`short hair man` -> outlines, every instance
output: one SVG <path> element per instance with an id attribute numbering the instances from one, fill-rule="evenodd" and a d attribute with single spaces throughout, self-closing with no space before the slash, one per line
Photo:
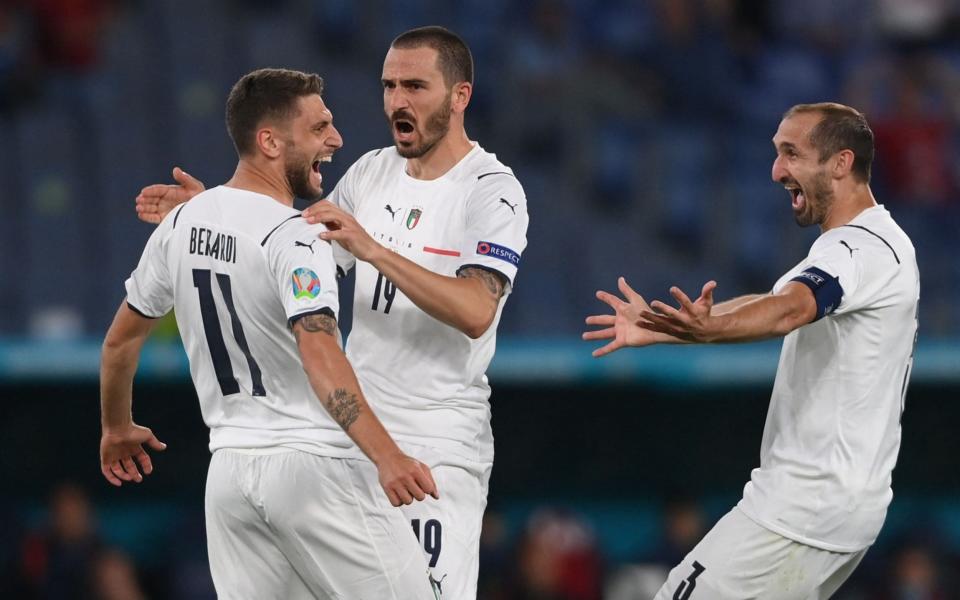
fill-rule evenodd
<path id="1" fill-rule="evenodd" d="M 900 425 L 917 329 L 919 275 L 913 245 L 882 205 L 877 205 L 869 186 L 874 149 L 872 133 L 862 113 L 836 103 L 796 105 L 785 114 L 773 139 L 777 154 L 771 176 L 790 192 L 794 217 L 800 226 L 819 225 L 822 232 L 807 257 L 778 281 L 770 293 L 742 297 L 713 305 L 714 282 L 708 282 L 695 302 L 676 287 L 670 289 L 680 308 L 655 301 L 648 305 L 621 277 L 618 285 L 626 300 L 602 291 L 597 294 L 616 314 L 587 317 L 587 323 L 606 328 L 585 333 L 586 340 L 612 340 L 593 354 L 599 357 L 626 346 L 644 346 L 659 343 L 706 343 L 739 342 L 785 336 L 761 446 L 761 466 L 754 470 L 740 503 L 719 522 L 672 572 L 656 598 L 662 600 L 757 598 L 798 599 L 829 598 L 850 575 L 880 532 L 892 496 L 891 477 L 901 439 Z"/>
<path id="2" fill-rule="evenodd" d="M 240 159 L 229 182 L 205 192 L 168 215 L 155 230 L 126 286 L 127 294 L 104 341 L 101 370 L 102 421 L 101 470 L 111 484 L 140 480 L 153 469 L 142 443 L 159 450 L 163 447 L 150 430 L 132 422 L 131 386 L 139 354 L 155 320 L 174 307 L 213 451 L 208 473 L 205 504 L 210 565 L 218 596 L 232 598 L 434 598 L 427 567 L 402 513 L 393 507 L 438 494 L 428 467 L 403 453 L 368 406 L 352 369 L 338 343 L 336 269 L 330 244 L 316 238 L 325 227 L 307 224 L 292 207 L 294 196 L 314 198 L 321 194 L 320 168 L 343 144 L 322 97 L 322 80 L 315 74 L 265 68 L 245 75 L 234 87 L 227 102 L 227 125 Z"/>
<path id="3" fill-rule="evenodd" d="M 325 202 L 318 202 L 303 212 L 308 221 L 325 223 L 333 230 L 323 234 L 353 254 L 337 258 L 342 268 L 356 267 L 353 324 L 346 350 L 366 394 L 386 426 L 407 452 L 429 465 L 444 495 L 440 500 L 403 508 L 426 554 L 435 580 L 445 600 L 475 599 L 479 560 L 479 537 L 493 459 L 493 438 L 490 426 L 489 386 L 485 374 L 495 348 L 496 328 L 526 245 L 527 216 L 525 192 L 510 168 L 468 138 L 463 121 L 473 90 L 473 63 L 468 47 L 456 34 L 440 27 L 423 27 L 404 32 L 393 41 L 385 59 L 382 74 L 384 108 L 394 139 L 394 146 L 368 152 L 349 169 Z M 202 188 L 202 184 L 176 168 L 175 177 L 183 186 L 148 186 L 137 199 L 137 210 L 149 222 Z"/>

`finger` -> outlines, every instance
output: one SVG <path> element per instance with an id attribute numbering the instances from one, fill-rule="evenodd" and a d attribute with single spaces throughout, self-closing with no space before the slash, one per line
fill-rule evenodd
<path id="1" fill-rule="evenodd" d="M 596 358 L 602 357 L 615 351 L 622 347 L 622 345 L 616 341 L 614 341 L 602 347 L 596 349 L 592 352 L 592 356 Z"/>
<path id="2" fill-rule="evenodd" d="M 172 175 L 175 181 L 176 181 L 185 188 L 196 189 L 202 189 L 204 185 L 200 181 L 181 169 L 180 167 L 174 167 L 172 171 Z"/>
<path id="3" fill-rule="evenodd" d="M 130 474 L 132 480 L 138 483 L 142 481 L 143 477 L 136 465 L 132 456 L 128 456 L 122 459 L 122 464 L 125 471 Z"/>
<path id="4" fill-rule="evenodd" d="M 330 230 L 320 233 L 319 236 L 322 240 L 329 241 L 340 241 L 348 238 L 349 236 L 346 232 L 340 229 L 336 229 L 334 230 Z"/>
<path id="5" fill-rule="evenodd" d="M 713 299 L 713 291 L 716 289 L 717 285 L 716 281 L 711 280 L 706 283 L 703 287 L 701 293 L 700 299 L 705 303 L 710 306 L 712 306 L 714 302 Z"/>
<path id="6" fill-rule="evenodd" d="M 101 464 L 101 472 L 107 481 L 112 485 L 119 487 L 123 486 L 121 480 L 116 477 L 111 471 L 109 466 L 105 464 Z"/>
<path id="7" fill-rule="evenodd" d="M 616 317 L 615 315 L 592 315 L 594 316 L 589 316 L 585 319 L 585 323 L 589 325 L 606 326 L 612 325 L 615 323 Z"/>
<path id="8" fill-rule="evenodd" d="M 151 459 L 149 455 L 145 451 L 141 450 L 135 457 L 135 458 L 141 469 L 144 475 L 148 475 L 152 473 L 153 467 Z"/>
<path id="9" fill-rule="evenodd" d="M 415 478 L 412 478 L 406 485 L 408 492 L 418 501 L 422 501 L 426 498 L 426 494 L 421 487 L 417 483 Z"/>
<path id="10" fill-rule="evenodd" d="M 140 193 L 137 198 L 138 202 L 142 199 L 144 202 L 151 203 L 155 203 L 166 194 L 168 186 L 167 184 L 151 184 L 141 189 Z"/>
<path id="11" fill-rule="evenodd" d="M 150 438 L 146 442 L 151 448 L 158 451 L 162 451 L 166 449 L 167 445 L 158 439 L 155 435 L 151 434 Z"/>
<path id="12" fill-rule="evenodd" d="M 131 481 L 132 479 L 130 475 L 124 470 L 119 461 L 114 461 L 110 466 L 110 470 L 115 476 L 121 480 L 126 481 Z"/>
<path id="13" fill-rule="evenodd" d="M 345 214 L 343 211 L 327 201 L 320 201 L 305 209 L 302 214 L 309 223 L 324 222 L 343 216 Z"/>
<path id="14" fill-rule="evenodd" d="M 679 287 L 673 286 L 670 290 L 671 295 L 679 302 L 683 309 L 689 311 L 693 311 L 693 302 L 689 298 Z"/>
<path id="15" fill-rule="evenodd" d="M 395 492 L 391 489 L 385 487 L 384 490 L 388 498 L 388 499 L 392 506 L 397 507 L 401 506 L 401 501 Z"/>
<path id="16" fill-rule="evenodd" d="M 650 308 L 662 315 L 675 316 L 680 312 L 677 309 L 658 300 L 656 300 L 650 303 Z M 644 311 L 640 315 L 647 319 L 646 315 L 651 311 Z M 655 312 L 650 314 L 656 314 Z"/>
<path id="17" fill-rule="evenodd" d="M 583 332 L 582 337 L 583 340 L 588 341 L 601 340 L 615 338 L 616 334 L 616 329 L 612 327 L 606 329 Z"/>
<path id="18" fill-rule="evenodd" d="M 624 277 L 621 276 L 618 280 L 618 287 L 626 299 L 630 302 L 638 301 L 645 304 L 645 302 L 640 294 L 637 293 L 627 282 Z"/>
<path id="19" fill-rule="evenodd" d="M 596 298 L 607 304 L 616 311 L 618 309 L 625 304 L 621 299 L 612 294 L 605 291 L 600 290 L 596 292 Z"/>
<path id="20" fill-rule="evenodd" d="M 399 483 L 394 489 L 394 491 L 401 504 L 405 505 L 409 505 L 413 503 L 413 498 L 410 493 L 406 488 L 405 484 Z"/>
<path id="21" fill-rule="evenodd" d="M 427 465 L 420 463 L 421 468 L 419 474 L 416 478 L 418 483 L 423 491 L 436 499 L 439 499 L 439 494 L 437 486 Z"/>

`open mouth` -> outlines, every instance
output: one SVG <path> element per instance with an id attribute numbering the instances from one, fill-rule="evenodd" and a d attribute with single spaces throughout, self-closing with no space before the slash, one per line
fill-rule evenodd
<path id="1" fill-rule="evenodd" d="M 792 200 L 792 208 L 795 210 L 799 210 L 804 207 L 806 200 L 802 189 L 798 186 L 785 186 L 786 190 L 791 194 Z"/>
<path id="2" fill-rule="evenodd" d="M 397 132 L 402 135 L 407 135 L 414 132 L 414 126 L 412 122 L 404 119 L 399 119 L 394 121 L 394 127 Z"/>
<path id="3" fill-rule="evenodd" d="M 320 173 L 320 169 L 321 163 L 328 163 L 332 161 L 332 156 L 322 156 L 316 160 L 312 163 L 311 168 L 312 172 L 322 181 L 322 174 Z"/>

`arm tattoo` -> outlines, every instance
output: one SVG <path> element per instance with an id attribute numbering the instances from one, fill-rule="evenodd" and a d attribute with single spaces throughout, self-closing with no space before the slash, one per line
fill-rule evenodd
<path id="1" fill-rule="evenodd" d="M 479 279 L 494 296 L 498 299 L 503 295 L 505 284 L 504 276 L 484 269 L 473 267 L 468 267 L 461 270 L 457 276 L 461 278 L 468 278 L 470 277 Z"/>
<path id="2" fill-rule="evenodd" d="M 296 322 L 301 325 L 304 330 L 308 332 L 323 332 L 329 335 L 334 335 L 337 329 L 337 321 L 332 317 L 325 314 L 306 315 Z"/>
<path id="3" fill-rule="evenodd" d="M 346 431 L 356 420 L 360 413 L 360 405 L 356 394 L 349 392 L 343 388 L 337 388 L 327 396 L 326 408 L 335 421 Z"/>

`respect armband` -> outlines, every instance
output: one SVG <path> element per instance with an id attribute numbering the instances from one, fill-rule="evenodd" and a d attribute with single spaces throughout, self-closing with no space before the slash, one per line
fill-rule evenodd
<path id="1" fill-rule="evenodd" d="M 817 308 L 817 313 L 814 321 L 832 313 L 839 305 L 843 297 L 843 290 L 838 278 L 830 275 L 817 267 L 808 267 L 799 274 L 791 279 L 806 286 L 813 292 Z"/>

